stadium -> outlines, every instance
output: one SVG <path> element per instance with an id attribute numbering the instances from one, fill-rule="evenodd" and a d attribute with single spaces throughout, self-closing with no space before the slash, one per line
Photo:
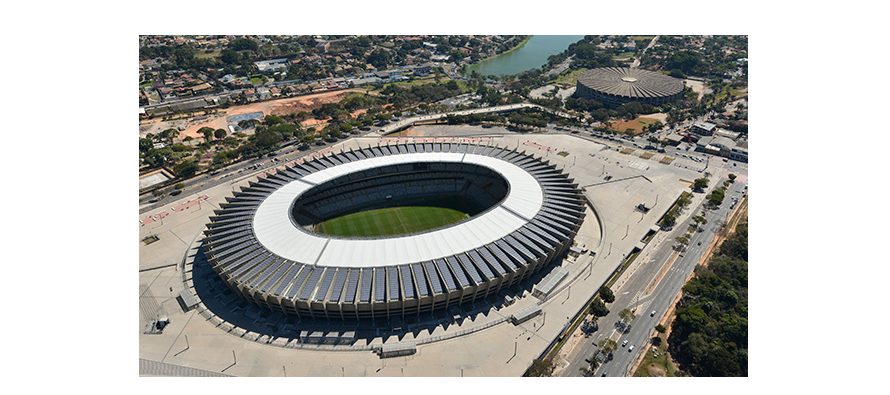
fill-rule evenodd
<path id="1" fill-rule="evenodd" d="M 639 69 L 609 67 L 591 69 L 579 77 L 576 84 L 576 97 L 592 99 L 599 101 L 607 105 L 620 105 L 625 103 L 634 102 L 656 105 L 675 100 L 682 97 L 685 86 L 681 80 L 658 73 Z"/>
<path id="2" fill-rule="evenodd" d="M 541 158 L 514 150 L 490 146 L 450 143 L 406 143 L 363 148 L 335 153 L 294 165 L 256 179 L 227 198 L 211 216 L 204 232 L 203 251 L 214 272 L 232 289 L 256 305 L 302 318 L 352 320 L 405 318 L 426 313 L 449 312 L 460 306 L 485 303 L 529 283 L 534 275 L 543 274 L 566 254 L 585 216 L 584 199 L 577 185 L 567 174 Z"/>

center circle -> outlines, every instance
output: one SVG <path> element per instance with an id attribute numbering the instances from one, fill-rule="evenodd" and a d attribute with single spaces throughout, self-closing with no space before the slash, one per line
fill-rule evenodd
<path id="1" fill-rule="evenodd" d="M 638 81 L 638 79 L 630 76 L 623 76 L 625 77 L 621 77 L 621 80 L 625 82 L 633 83 Z"/>
<path id="2" fill-rule="evenodd" d="M 462 223 L 494 208 L 507 197 L 510 187 L 508 182 L 503 176 L 489 168 L 471 163 L 427 162 L 416 162 L 370 168 L 344 175 L 314 186 L 303 193 L 293 202 L 290 212 L 292 222 L 306 232 L 329 237 L 344 239 L 374 239 L 425 233 Z"/>

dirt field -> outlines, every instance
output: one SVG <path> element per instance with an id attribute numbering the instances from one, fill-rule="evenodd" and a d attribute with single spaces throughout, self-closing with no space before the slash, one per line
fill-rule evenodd
<path id="1" fill-rule="evenodd" d="M 698 99 L 700 102 L 705 92 L 705 83 L 701 81 L 694 80 L 688 79 L 684 79 L 685 85 L 690 87 L 690 89 L 698 95 Z"/>
<path id="2" fill-rule="evenodd" d="M 657 113 L 655 114 L 649 114 L 644 116 L 640 116 L 632 120 L 626 121 L 622 120 L 614 121 L 611 124 L 610 129 L 616 132 L 623 133 L 627 132 L 630 128 L 630 134 L 635 135 L 643 133 L 643 129 L 648 125 L 658 122 L 666 123 L 667 114 L 661 113 Z"/>
<path id="3" fill-rule="evenodd" d="M 203 127 L 210 127 L 214 129 L 225 129 L 227 125 L 226 118 L 233 115 L 255 112 L 261 112 L 265 115 L 284 115 L 304 111 L 310 111 L 324 104 L 340 102 L 347 94 L 366 91 L 359 89 L 348 89 L 334 92 L 327 92 L 255 103 L 230 107 L 208 116 L 199 116 L 181 120 L 169 121 L 154 120 L 140 124 L 140 135 L 143 136 L 148 133 L 156 133 L 169 128 L 182 129 L 179 137 L 184 139 L 187 135 L 197 139 L 202 137 L 197 131 Z M 313 126 L 317 128 L 325 122 L 318 120 L 310 119 L 303 122 L 303 126 Z"/>

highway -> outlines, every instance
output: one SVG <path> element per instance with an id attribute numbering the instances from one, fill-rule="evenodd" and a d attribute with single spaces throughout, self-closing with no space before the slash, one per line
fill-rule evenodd
<path id="1" fill-rule="evenodd" d="M 708 221 L 703 232 L 696 232 L 690 239 L 688 250 L 680 256 L 656 288 L 650 300 L 641 304 L 637 308 L 637 317 L 632 321 L 630 333 L 624 335 L 618 340 L 619 346 L 625 339 L 629 341 L 627 347 L 621 347 L 615 352 L 613 360 L 603 365 L 597 370 L 596 375 L 617 376 L 623 376 L 633 374 L 629 371 L 631 365 L 645 348 L 645 343 L 649 340 L 654 327 L 657 323 L 661 321 L 676 296 L 681 290 L 687 279 L 701 260 L 708 246 L 716 235 L 721 223 L 726 220 L 729 213 L 733 197 L 741 197 L 741 191 L 744 186 L 739 183 L 734 183 L 727 191 L 723 204 L 716 210 L 706 212 L 705 217 Z M 635 346 L 633 351 L 627 351 L 630 344 Z M 651 311 L 657 312 L 654 316 L 650 316 Z"/>
<path id="2" fill-rule="evenodd" d="M 224 168 L 214 175 L 206 174 L 199 175 L 183 182 L 184 187 L 181 193 L 174 196 L 167 194 L 154 202 L 151 194 L 140 194 L 140 214 L 179 199 L 183 196 L 252 174 L 290 162 L 304 156 L 314 154 L 331 146 L 327 144 L 322 146 L 311 145 L 309 150 L 303 151 L 298 150 L 296 146 L 290 146 L 278 150 L 274 156 L 275 162 L 269 157 L 256 158 L 235 163 Z M 416 116 L 403 119 L 385 126 L 374 132 L 366 132 L 354 137 L 371 136 L 380 136 L 420 122 L 442 119 L 452 114 L 457 115 L 466 115 L 484 113 L 510 111 L 523 108 L 541 107 L 535 104 L 523 103 L 513 104 Z M 255 164 L 258 169 L 252 169 Z"/>
<path id="3" fill-rule="evenodd" d="M 601 365 L 594 374 L 598 376 L 622 376 L 632 374 L 628 371 L 648 340 L 655 325 L 660 322 L 703 255 L 730 212 L 733 198 L 741 199 L 744 184 L 737 182 L 728 187 L 724 202 L 718 209 L 705 211 L 706 224 L 703 232 L 695 232 L 690 239 L 688 249 L 680 256 L 673 249 L 674 239 L 688 229 L 690 218 L 679 224 L 663 238 L 661 244 L 649 246 L 656 247 L 650 254 L 644 250 L 639 258 L 645 261 L 627 280 L 620 289 L 613 289 L 617 300 L 607 306 L 611 312 L 598 320 L 599 329 L 583 340 L 568 355 L 568 365 L 559 373 L 563 376 L 575 377 L 584 375 L 581 368 L 589 365 L 585 360 L 593 356 L 601 339 L 611 337 L 619 345 L 614 353 L 614 359 Z M 625 308 L 635 310 L 636 318 L 632 321 L 629 333 L 623 334 L 617 329 L 619 312 Z M 629 340 L 626 347 L 621 346 L 624 340 Z M 635 349 L 629 351 L 631 344 Z M 652 283 L 657 282 L 653 290 Z M 650 315 L 655 310 L 654 316 Z"/>

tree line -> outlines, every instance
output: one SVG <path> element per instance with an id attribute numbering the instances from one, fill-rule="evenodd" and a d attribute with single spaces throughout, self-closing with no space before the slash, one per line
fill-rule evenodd
<path id="1" fill-rule="evenodd" d="M 696 268 L 695 277 L 683 287 L 684 295 L 678 304 L 667 348 L 682 370 L 694 376 L 748 376 L 748 328 L 747 315 L 748 309 L 747 248 L 748 226 L 747 221 L 738 225 L 735 233 L 722 244 L 717 254 L 708 265 Z"/>

